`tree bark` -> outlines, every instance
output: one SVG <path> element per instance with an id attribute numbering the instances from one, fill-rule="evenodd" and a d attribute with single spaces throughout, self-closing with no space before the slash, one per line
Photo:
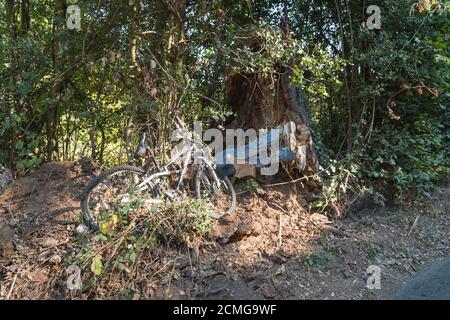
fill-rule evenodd
<path id="1" fill-rule="evenodd" d="M 21 31 L 23 34 L 27 34 L 30 28 L 30 23 L 31 19 L 30 18 L 30 14 L 29 10 L 30 4 L 29 0 L 22 0 L 21 5 Z"/>
<path id="2" fill-rule="evenodd" d="M 290 84 L 289 79 L 291 72 L 280 63 L 275 63 L 270 74 L 241 74 L 232 70 L 228 72 L 225 84 L 225 97 L 226 101 L 237 115 L 235 126 L 245 129 L 262 129 L 279 127 L 289 121 L 293 121 L 296 126 L 297 160 L 299 164 L 305 161 L 300 157 L 306 157 L 306 164 L 302 171 L 307 174 L 313 174 L 319 171 L 319 164 L 311 134 L 312 123 L 307 111 L 306 98 L 299 89 L 295 88 Z M 284 32 L 284 40 L 289 42 L 291 38 L 289 33 L 287 4 L 285 2 L 284 18 L 281 25 Z M 252 46 L 246 43 L 256 52 L 262 52 L 261 46 L 258 39 L 253 38 Z M 306 149 L 306 155 L 300 151 Z"/>
<path id="3" fill-rule="evenodd" d="M 313 141 L 311 135 L 311 122 L 306 109 L 305 99 L 301 100 L 300 92 L 289 83 L 289 76 L 287 72 L 281 72 L 273 86 L 271 80 L 258 74 L 248 74 L 244 75 L 236 73 L 229 73 L 227 76 L 225 93 L 226 101 L 237 115 L 235 126 L 245 129 L 253 128 L 257 130 L 264 128 L 275 128 L 289 121 L 293 121 L 296 125 L 296 129 L 297 147 L 306 146 L 306 165 L 304 172 L 308 174 L 317 173 L 319 165 Z"/>
<path id="4" fill-rule="evenodd" d="M 53 37 L 58 39 L 53 41 L 53 68 L 57 78 L 51 89 L 51 96 L 53 100 L 47 110 L 46 115 L 47 139 L 47 161 L 51 161 L 58 158 L 58 141 L 57 137 L 58 115 L 58 108 L 64 89 L 64 83 L 61 77 L 64 70 L 63 43 L 58 34 L 64 29 L 67 6 L 66 0 L 56 0 L 54 9 L 55 15 L 55 19 L 53 25 Z"/>
<path id="5" fill-rule="evenodd" d="M 137 66 L 137 49 L 138 45 L 137 28 L 136 23 L 137 5 L 139 5 L 135 3 L 131 3 L 130 6 L 131 6 L 130 13 L 129 21 L 130 37 L 130 57 L 131 65 L 133 68 Z"/>
<path id="6" fill-rule="evenodd" d="M 16 38 L 15 23 L 15 0 L 5 0 L 6 12 L 6 19 L 10 40 L 11 42 L 15 42 Z M 8 136 L 6 142 L 9 147 L 8 158 L 9 156 L 9 167 L 13 169 L 14 163 L 15 152 L 14 141 L 15 138 L 12 132 Z M 4 100 L 8 110 L 10 110 L 17 107 L 15 101 L 16 100 L 15 95 L 10 96 L 5 96 Z M 11 70 L 16 67 L 16 56 L 14 51 L 11 45 L 10 53 L 9 51 L 10 56 Z M 11 75 L 9 80 L 12 86 L 14 87 L 16 81 L 14 75 Z"/>

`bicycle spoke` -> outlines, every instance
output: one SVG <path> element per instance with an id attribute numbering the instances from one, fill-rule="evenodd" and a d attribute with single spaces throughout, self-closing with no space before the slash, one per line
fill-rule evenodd
<path id="1" fill-rule="evenodd" d="M 89 196 L 88 205 L 92 215 L 97 222 L 109 217 L 111 214 L 118 213 L 122 213 L 124 208 L 134 195 L 139 194 L 139 190 L 138 185 L 140 181 L 140 174 L 132 172 L 119 172 L 108 177 L 100 183 L 97 187 L 93 189 Z"/>

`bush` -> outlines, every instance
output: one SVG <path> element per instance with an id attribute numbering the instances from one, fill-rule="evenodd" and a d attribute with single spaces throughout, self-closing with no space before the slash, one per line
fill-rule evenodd
<path id="1" fill-rule="evenodd" d="M 421 194 L 427 195 L 437 181 L 448 176 L 449 172 L 448 135 L 445 131 L 440 121 L 428 119 L 421 117 L 411 128 L 399 129 L 389 125 L 377 130 L 373 134 L 378 137 L 362 153 L 363 164 L 361 174 L 371 183 L 377 185 L 379 189 L 389 191 L 391 198 L 396 197 L 403 198 L 409 194 L 417 192 Z"/>

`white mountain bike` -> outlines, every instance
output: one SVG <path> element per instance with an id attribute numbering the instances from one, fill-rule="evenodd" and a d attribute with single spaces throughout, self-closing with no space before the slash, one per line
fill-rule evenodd
<path id="1" fill-rule="evenodd" d="M 150 198 L 151 202 L 158 203 L 165 201 L 175 201 L 182 196 L 193 196 L 204 200 L 209 204 L 213 218 L 218 219 L 233 212 L 236 207 L 236 194 L 233 186 L 228 176 L 234 173 L 234 165 L 216 165 L 215 159 L 211 156 L 208 147 L 199 139 L 189 134 L 183 135 L 184 143 L 165 165 L 159 165 L 151 149 L 146 146 L 146 133 L 141 137 L 136 157 L 146 157 L 154 166 L 147 165 L 143 167 L 153 167 L 149 170 L 129 165 L 122 165 L 111 168 L 94 178 L 86 187 L 82 194 L 81 207 L 84 220 L 92 229 L 98 230 L 98 223 L 115 211 L 121 212 L 132 198 Z M 179 130 L 189 133 L 184 123 L 177 119 L 177 126 Z M 183 183 L 189 179 L 191 183 Z"/>

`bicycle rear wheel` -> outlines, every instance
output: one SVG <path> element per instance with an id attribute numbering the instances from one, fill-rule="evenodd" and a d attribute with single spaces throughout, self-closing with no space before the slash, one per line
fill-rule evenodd
<path id="1" fill-rule="evenodd" d="M 123 213 L 126 207 L 127 213 L 130 206 L 129 202 L 133 199 L 143 199 L 144 195 L 143 192 L 148 193 L 152 197 L 156 197 L 156 193 L 153 187 L 144 191 L 138 189 L 138 184 L 142 182 L 145 171 L 137 167 L 126 165 L 121 165 L 110 169 L 102 173 L 91 181 L 86 187 L 82 194 L 81 204 L 81 208 L 84 220 L 88 226 L 95 230 L 99 230 L 99 222 L 107 218 L 115 213 Z"/>
<path id="2" fill-rule="evenodd" d="M 215 174 L 211 167 L 204 165 L 200 165 L 197 170 L 194 179 L 194 186 L 196 193 L 198 199 L 203 199 L 207 200 L 214 219 L 219 219 L 224 216 L 232 213 L 236 207 L 236 195 L 234 187 L 228 177 L 219 178 L 220 185 L 217 184 L 214 178 Z"/>

